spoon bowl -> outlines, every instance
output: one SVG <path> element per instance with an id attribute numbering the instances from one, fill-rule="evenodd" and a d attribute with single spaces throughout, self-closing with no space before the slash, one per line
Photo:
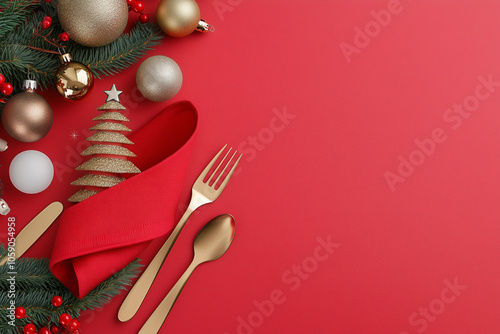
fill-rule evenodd
<path id="1" fill-rule="evenodd" d="M 235 233 L 235 223 L 234 219 L 231 215 L 225 214 L 214 218 L 203 227 L 197 235 L 193 243 L 194 253 L 194 257 L 191 263 L 184 273 L 145 323 L 138 334 L 145 334 L 158 333 L 176 301 L 191 274 L 198 265 L 202 263 L 215 260 L 221 257 L 227 250 L 231 244 Z"/>
<path id="2" fill-rule="evenodd" d="M 213 219 L 202 228 L 196 237 L 194 243 L 194 260 L 200 263 L 216 260 L 222 256 L 230 246 L 235 234 L 235 223 L 234 219 L 231 215 L 225 214 Z"/>

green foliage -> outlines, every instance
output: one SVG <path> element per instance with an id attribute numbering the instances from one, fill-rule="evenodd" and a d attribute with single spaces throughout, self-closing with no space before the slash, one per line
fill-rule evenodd
<path id="1" fill-rule="evenodd" d="M 33 31 L 37 29 L 45 16 L 52 16 L 52 23 L 50 28 L 39 32 L 50 40 L 56 39 L 63 30 L 57 18 L 57 0 L 47 3 L 42 0 L 0 0 L 0 71 L 14 87 L 14 94 L 22 89 L 22 83 L 27 77 L 28 70 L 33 73 L 41 88 L 45 89 L 54 86 L 54 76 L 60 64 L 58 55 L 37 50 L 42 49 L 57 52 L 57 48 L 46 41 L 43 37 L 37 36 L 33 39 Z M 67 42 L 57 42 L 69 52 L 74 60 L 87 65 L 97 78 L 103 75 L 112 75 L 131 66 L 149 50 L 160 42 L 163 36 L 162 32 L 156 24 L 150 23 L 145 24 L 137 23 L 130 32 L 121 36 L 113 42 L 105 46 L 93 48 L 81 46 L 71 40 Z"/>
<path id="2" fill-rule="evenodd" d="M 78 317 L 80 312 L 88 309 L 93 310 L 101 307 L 109 302 L 111 298 L 121 293 L 137 275 L 141 266 L 136 260 L 120 271 L 114 274 L 107 280 L 103 282 L 82 299 L 77 298 L 53 276 L 49 269 L 49 260 L 42 258 L 21 258 L 16 260 L 15 291 L 15 298 L 16 306 L 22 306 L 26 309 L 26 313 L 33 318 L 33 322 L 37 328 L 53 324 L 58 324 L 58 316 L 66 311 L 73 317 Z M 7 292 L 10 287 L 8 265 L 4 264 L 0 269 L 0 333 L 4 334 L 17 333 L 16 328 L 9 325 L 8 310 L 10 299 Z M 51 298 L 57 294 L 63 298 L 63 305 L 57 308 L 51 305 Z M 16 319 L 16 326 L 22 326 L 30 322 L 29 318 Z M 1 243 L 0 248 L 0 260 L 7 256 L 7 251 Z"/>
<path id="3" fill-rule="evenodd" d="M 41 4 L 39 0 L 35 1 L 29 0 L 0 0 L 0 39 L 2 39 L 7 33 L 11 31 L 16 27 L 25 22 L 33 10 L 40 8 Z"/>

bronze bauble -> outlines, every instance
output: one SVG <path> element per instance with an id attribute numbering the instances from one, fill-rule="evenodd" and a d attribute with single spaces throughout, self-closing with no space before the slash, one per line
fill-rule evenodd
<path id="1" fill-rule="evenodd" d="M 106 45 L 117 39 L 123 32 L 127 24 L 128 18 L 128 6 L 126 0 L 59 0 L 58 5 L 58 15 L 62 28 L 69 34 L 71 39 L 79 44 L 90 47 L 96 47 Z"/>
<path id="2" fill-rule="evenodd" d="M 5 104 L 2 114 L 2 120 L 3 126 L 9 135 L 22 142 L 34 142 L 39 140 L 47 134 L 51 128 L 53 121 L 53 115 L 52 110 L 48 102 L 41 96 L 36 93 L 34 89 L 27 89 L 15 95 Z"/>
<path id="3" fill-rule="evenodd" d="M 56 88 L 60 95 L 67 99 L 67 100 L 74 101 L 82 99 L 92 89 L 94 80 L 91 72 L 88 67 L 81 63 L 72 60 L 69 54 L 66 53 L 60 56 L 62 64 L 57 71 L 55 77 L 55 82 Z"/>
<path id="4" fill-rule="evenodd" d="M 157 8 L 156 15 L 157 22 L 163 32 L 173 37 L 183 37 L 188 35 L 195 31 L 200 21 L 200 10 L 196 1 L 192 0 L 161 0 Z"/>

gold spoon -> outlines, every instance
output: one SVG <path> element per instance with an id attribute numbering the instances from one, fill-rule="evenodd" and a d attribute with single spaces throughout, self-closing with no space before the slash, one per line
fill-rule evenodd
<path id="1" fill-rule="evenodd" d="M 194 257 L 191 263 L 187 269 L 146 322 L 141 329 L 138 334 L 143 334 L 158 333 L 168 315 L 191 274 L 198 265 L 202 263 L 215 260 L 221 257 L 229 247 L 234 237 L 235 231 L 235 223 L 234 219 L 231 215 L 225 214 L 217 217 L 208 222 L 200 231 L 196 237 L 194 243 Z"/>

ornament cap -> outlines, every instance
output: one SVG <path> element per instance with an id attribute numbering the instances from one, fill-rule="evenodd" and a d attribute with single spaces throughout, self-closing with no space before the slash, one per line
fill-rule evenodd
<path id="1" fill-rule="evenodd" d="M 2 215 L 6 215 L 10 212 L 10 208 L 6 202 L 2 199 L 0 199 L 0 214 Z"/>
<path id="2" fill-rule="evenodd" d="M 214 26 L 213 26 L 205 21 L 206 20 L 201 19 L 198 23 L 197 28 L 196 26 L 196 31 L 203 32 L 214 32 L 215 30 Z"/>
<path id="3" fill-rule="evenodd" d="M 6 142 L 5 140 L 0 138 L 0 152 L 3 152 L 7 150 L 8 146 L 7 140 Z"/>
<path id="4" fill-rule="evenodd" d="M 72 58 L 70 54 L 68 53 L 64 53 L 59 56 L 60 59 L 62 64 L 66 64 L 72 61 Z"/>
<path id="5" fill-rule="evenodd" d="M 23 90 L 36 90 L 37 88 L 37 82 L 36 80 L 28 79 L 23 81 Z"/>

